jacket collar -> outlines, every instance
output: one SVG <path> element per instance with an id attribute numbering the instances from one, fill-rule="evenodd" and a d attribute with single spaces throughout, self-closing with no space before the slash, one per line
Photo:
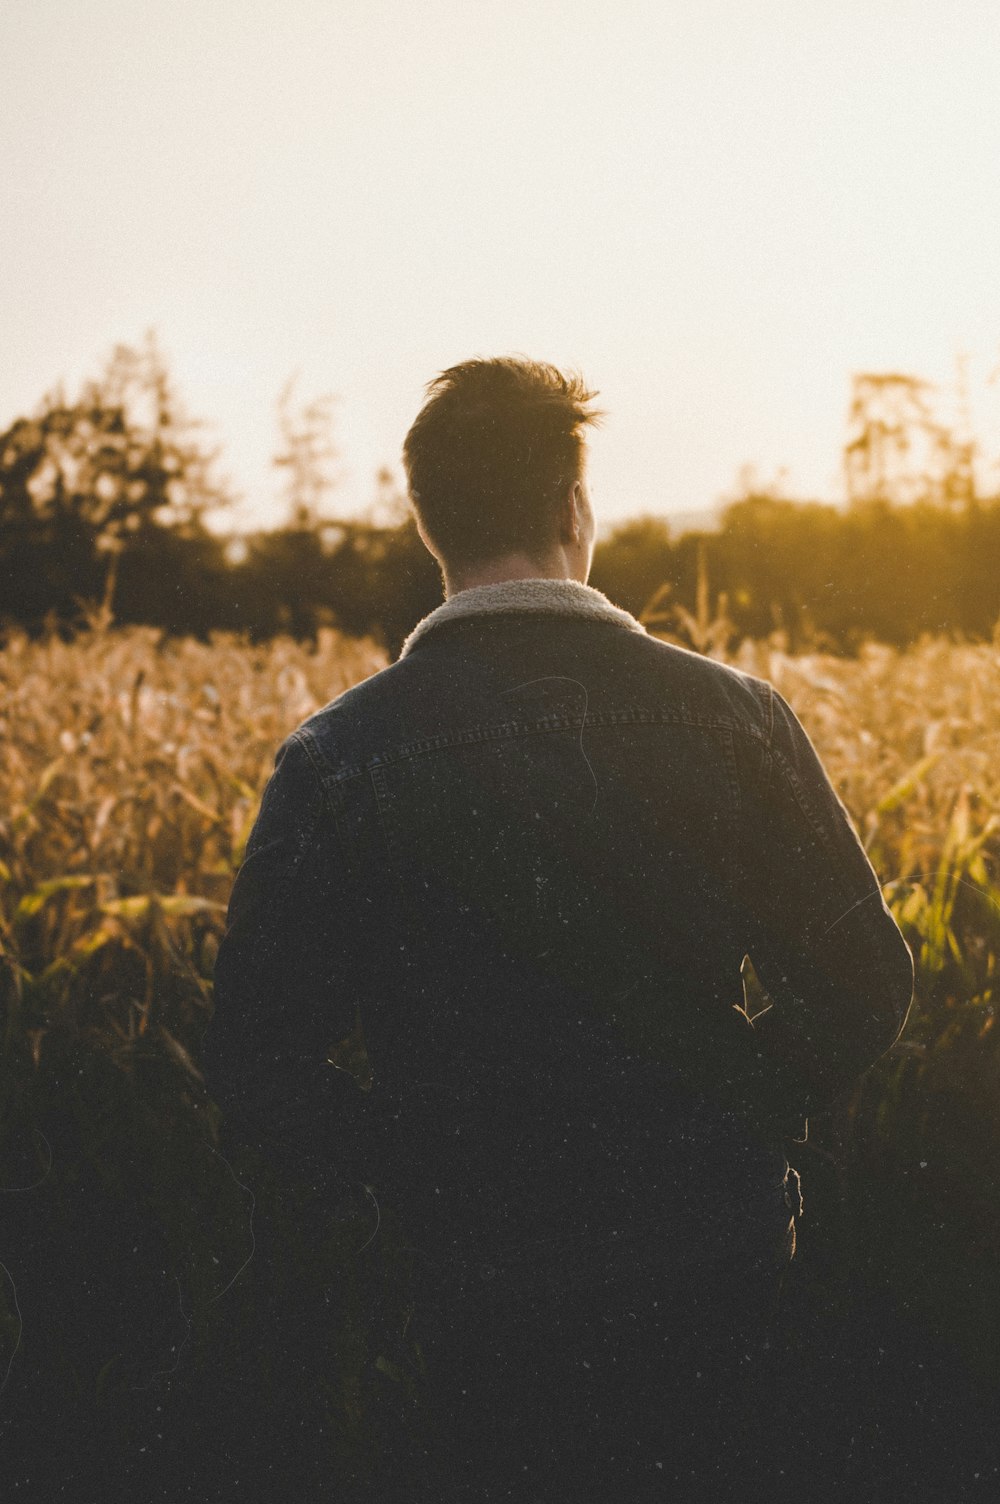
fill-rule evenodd
<path id="1" fill-rule="evenodd" d="M 608 621 L 629 630 L 645 633 L 646 629 L 634 616 L 613 604 L 603 593 L 591 586 L 569 579 L 526 578 L 472 587 L 456 593 L 420 620 L 405 639 L 399 657 L 405 656 L 419 640 L 440 623 L 464 617 L 500 614 L 546 613 Z"/>

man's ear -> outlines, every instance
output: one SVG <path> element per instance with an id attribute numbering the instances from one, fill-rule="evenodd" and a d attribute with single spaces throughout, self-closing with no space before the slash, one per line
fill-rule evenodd
<path id="1" fill-rule="evenodd" d="M 579 540 L 581 525 L 581 486 L 578 480 L 565 490 L 560 501 L 559 512 L 559 531 L 560 541 L 566 543 Z"/>
<path id="2" fill-rule="evenodd" d="M 414 513 L 414 517 L 417 531 L 421 541 L 430 554 L 436 559 L 440 560 L 439 555 L 433 543 L 425 529 L 420 517 Z"/>

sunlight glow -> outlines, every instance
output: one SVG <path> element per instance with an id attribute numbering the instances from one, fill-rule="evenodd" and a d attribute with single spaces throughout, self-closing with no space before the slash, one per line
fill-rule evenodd
<path id="1" fill-rule="evenodd" d="M 188 408 L 214 425 L 248 522 L 275 518 L 276 397 L 295 371 L 307 396 L 333 393 L 343 475 L 333 511 L 367 505 L 379 465 L 397 466 L 400 441 L 434 372 L 468 355 L 522 352 L 583 368 L 611 415 L 593 447 L 594 497 L 604 517 L 711 508 L 747 464 L 794 495 L 838 499 L 851 373 L 898 368 L 949 385 L 960 349 L 968 354 L 970 406 L 988 458 L 1000 455 L 1000 384 L 987 381 L 1000 362 L 1000 93 L 996 88 L 1000 8 L 975 3 L 750 0 L 664 6 L 659 0 L 516 0 L 501 9 L 448 0 L 288 0 L 62 4 L 60 0 L 14 0 L 0 9 L 0 46 L 11 63 L 0 103 L 0 173 L 7 210 L 0 225 L 1 424 L 31 410 L 48 388 L 93 374 L 115 341 L 134 343 L 155 326 Z"/>

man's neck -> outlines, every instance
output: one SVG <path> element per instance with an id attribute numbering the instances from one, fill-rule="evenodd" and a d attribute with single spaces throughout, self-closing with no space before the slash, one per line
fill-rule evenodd
<path id="1" fill-rule="evenodd" d="M 530 579 L 579 580 L 579 573 L 573 571 L 565 557 L 549 560 L 544 565 L 524 554 L 512 554 L 490 562 L 478 568 L 455 572 L 444 571 L 445 595 L 447 600 L 464 590 L 488 584 L 507 583 L 522 579 Z"/>

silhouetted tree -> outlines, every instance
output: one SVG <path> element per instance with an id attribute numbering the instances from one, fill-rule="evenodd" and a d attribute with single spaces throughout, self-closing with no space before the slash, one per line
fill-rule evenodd
<path id="1" fill-rule="evenodd" d="M 153 333 L 137 348 L 117 345 L 98 378 L 86 382 L 74 401 L 59 390 L 45 397 L 34 417 L 17 420 L 0 438 L 0 614 L 33 623 L 52 611 L 65 620 L 73 615 L 81 600 L 102 598 L 110 610 L 117 586 L 129 575 L 131 595 L 141 594 L 139 579 L 161 578 L 165 538 L 191 544 L 202 561 L 211 550 L 203 514 L 227 504 L 230 495 L 212 474 L 217 454 L 205 448 L 196 424 L 182 411 Z"/>
<path id="2" fill-rule="evenodd" d="M 849 418 L 850 434 L 843 453 L 848 497 L 853 505 L 888 502 L 897 506 L 927 500 L 950 508 L 961 508 L 975 499 L 975 443 L 967 433 L 958 434 L 951 425 L 942 421 L 937 410 L 937 388 L 926 380 L 897 372 L 859 373 L 854 378 Z M 964 371 L 959 365 L 959 399 L 963 414 L 960 426 L 967 427 Z"/>
<path id="3" fill-rule="evenodd" d="M 294 405 L 294 393 L 297 377 L 292 376 L 278 399 L 277 410 L 280 444 L 273 461 L 275 467 L 284 472 L 288 528 L 299 531 L 312 531 L 320 526 L 324 501 L 337 482 L 332 468 L 339 454 L 332 436 L 332 408 L 335 399 L 330 395 L 324 395 L 298 407 Z"/>

